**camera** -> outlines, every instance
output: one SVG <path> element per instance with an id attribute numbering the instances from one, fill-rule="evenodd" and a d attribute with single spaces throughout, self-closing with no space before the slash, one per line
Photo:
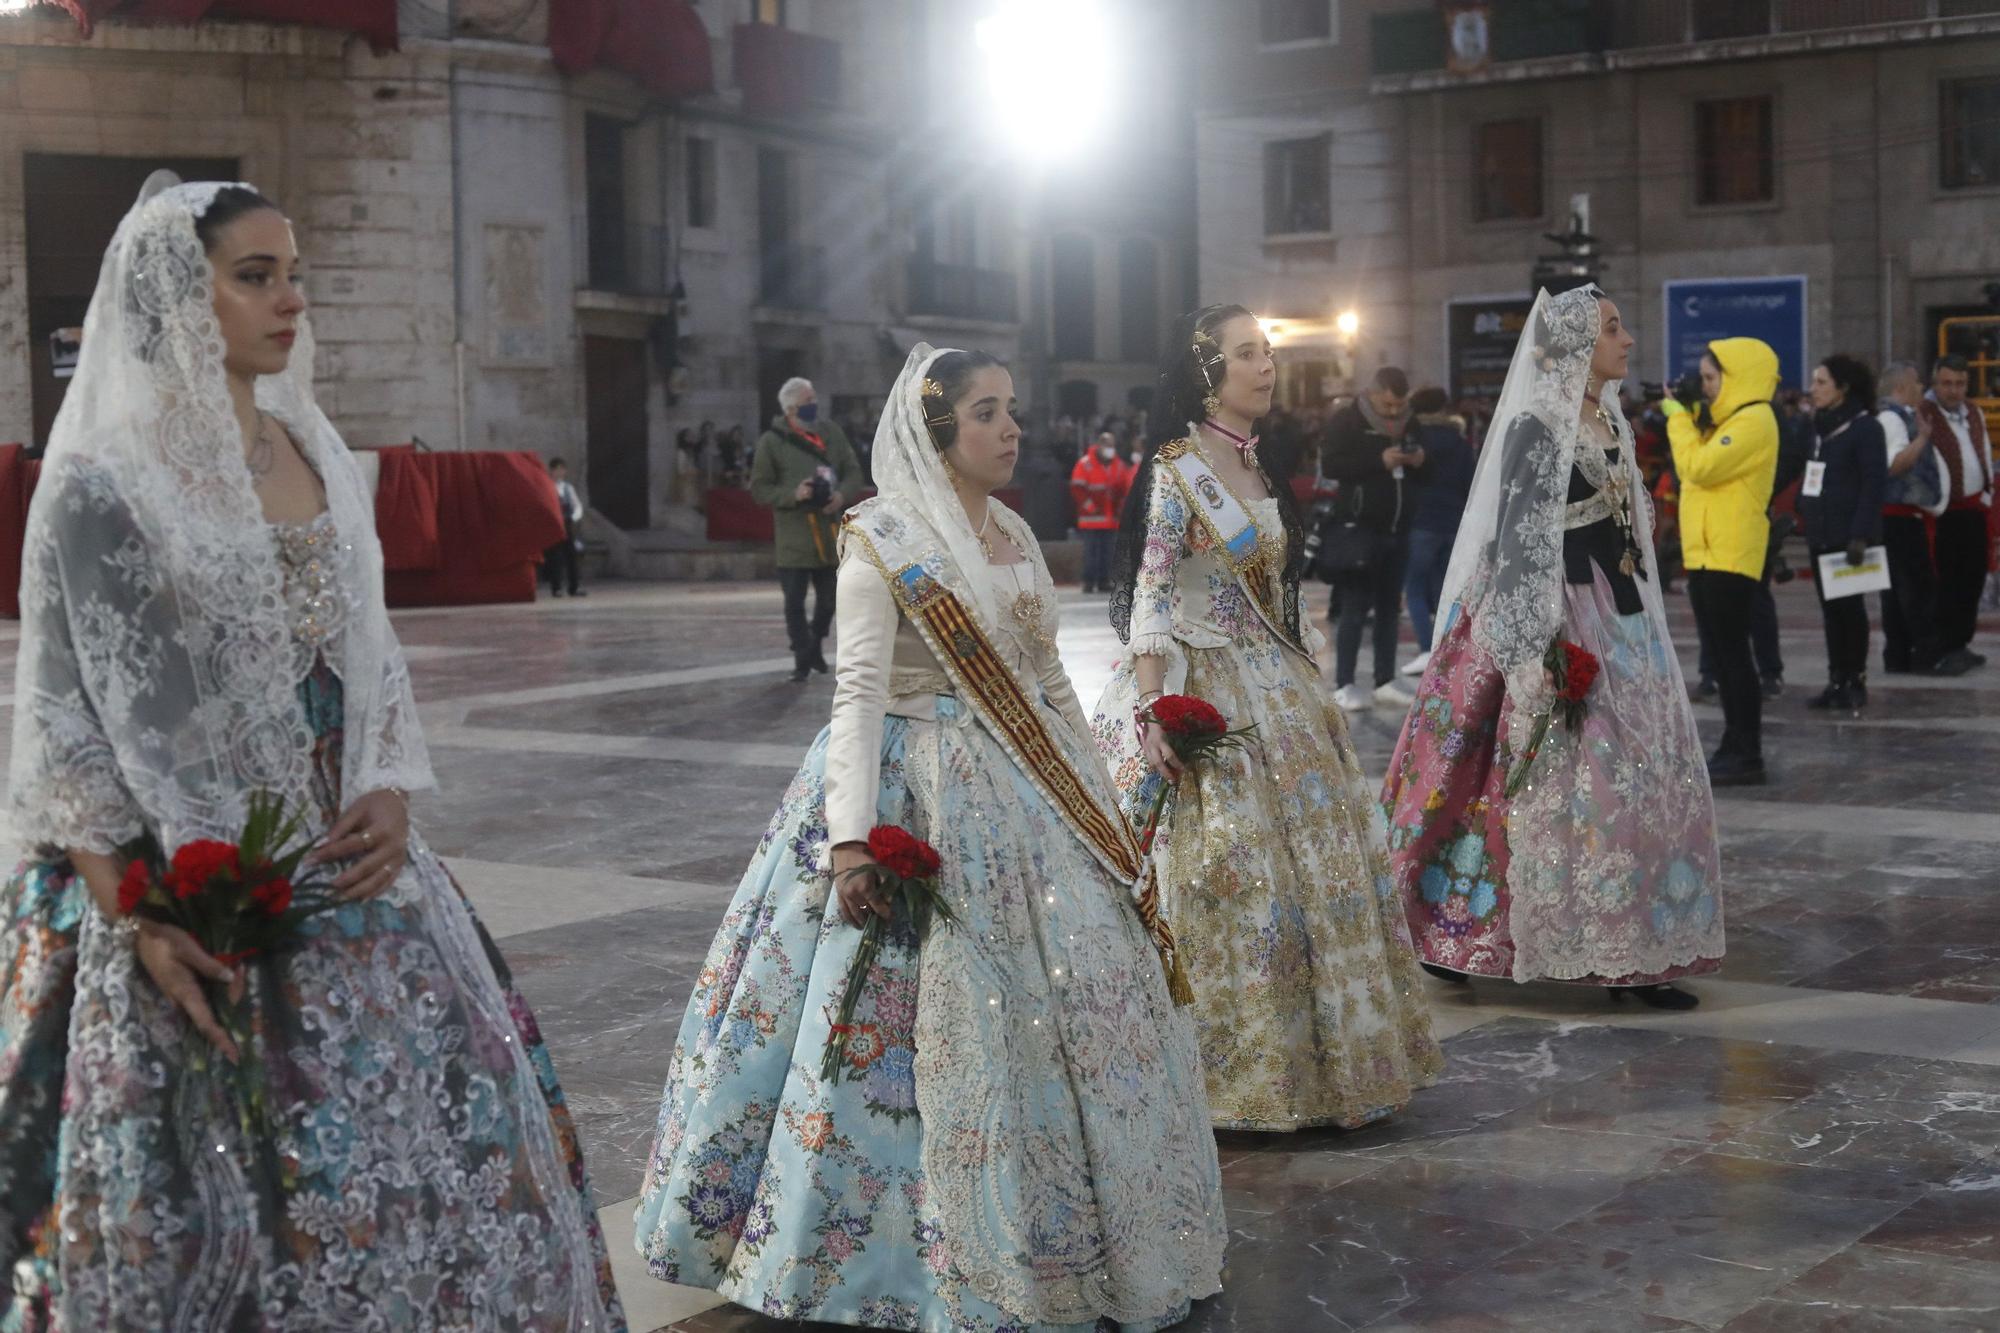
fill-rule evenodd
<path id="1" fill-rule="evenodd" d="M 810 504 L 816 507 L 823 507 L 830 502 L 832 495 L 832 481 L 823 474 L 816 474 L 811 479 L 811 491 Z"/>
<path id="2" fill-rule="evenodd" d="M 1673 386 L 1673 396 L 1685 406 L 1691 408 L 1704 398 L 1701 376 L 1698 372 L 1691 371 L 1682 376 Z"/>
<path id="3" fill-rule="evenodd" d="M 1666 387 L 1662 382 L 1642 381 L 1640 386 L 1642 402 L 1653 403 L 1661 401 L 1666 397 Z"/>

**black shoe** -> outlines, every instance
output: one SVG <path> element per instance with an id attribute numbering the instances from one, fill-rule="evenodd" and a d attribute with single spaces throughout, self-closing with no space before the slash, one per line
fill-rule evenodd
<path id="1" fill-rule="evenodd" d="M 1729 787 L 1766 785 L 1767 776 L 1764 763 L 1760 756 L 1752 756 L 1734 753 L 1719 753 L 1708 761 L 1708 770 L 1712 787 Z"/>
<path id="2" fill-rule="evenodd" d="M 1419 962 L 1422 970 L 1432 976 L 1455 985 L 1469 985 L 1469 978 L 1465 973 L 1446 968 L 1429 962 Z"/>
<path id="3" fill-rule="evenodd" d="M 1847 688 L 1851 707 L 1858 714 L 1860 710 L 1866 707 L 1868 700 L 1868 691 L 1864 680 L 1857 679 L 1849 682 Z"/>
<path id="4" fill-rule="evenodd" d="M 551 598 L 559 598 L 563 595 L 560 590 L 551 588 L 550 593 Z"/>
<path id="5" fill-rule="evenodd" d="M 1665 1010 L 1684 1011 L 1694 1009 L 1699 1005 L 1699 998 L 1695 995 L 1666 984 L 1634 987 L 1609 987 L 1608 992 L 1610 998 L 1617 1000 L 1629 995 L 1651 1007 Z"/>
<path id="6" fill-rule="evenodd" d="M 1691 693 L 1694 700 L 1701 701 L 1713 699 L 1719 694 L 1719 688 L 1716 682 L 1710 678 L 1702 678 Z"/>
<path id="7" fill-rule="evenodd" d="M 805 654 L 795 653 L 795 665 L 790 677 L 792 683 L 804 683 L 810 676 L 810 657 Z"/>
<path id="8" fill-rule="evenodd" d="M 1973 667 L 1982 667 L 1987 665 L 1988 660 L 1986 656 L 1977 652 L 1968 649 L 1963 651 Z"/>
<path id="9" fill-rule="evenodd" d="M 572 588 L 569 592 L 570 596 L 578 598 L 589 596 L 587 592 L 578 588 Z"/>
<path id="10" fill-rule="evenodd" d="M 823 674 L 827 673 L 830 669 L 823 652 L 823 644 L 814 646 L 807 663 L 811 670 Z"/>
<path id="11" fill-rule="evenodd" d="M 1762 680 L 1762 697 L 1767 700 L 1774 700 L 1780 698 L 1784 691 L 1784 683 L 1782 677 L 1767 677 Z"/>
<path id="12" fill-rule="evenodd" d="M 1807 708 L 1818 710 L 1844 712 L 1851 711 L 1852 705 L 1849 688 L 1843 684 L 1829 684 L 1819 695 L 1807 700 Z"/>
<path id="13" fill-rule="evenodd" d="M 1944 654 L 1940 659 L 1935 669 L 1936 675 L 1953 677 L 1961 676 L 1983 664 L 1984 659 L 1965 649 L 1956 649 Z"/>

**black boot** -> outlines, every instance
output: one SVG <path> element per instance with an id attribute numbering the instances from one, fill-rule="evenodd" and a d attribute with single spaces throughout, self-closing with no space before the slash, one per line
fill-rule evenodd
<path id="1" fill-rule="evenodd" d="M 795 652 L 794 657 L 795 666 L 790 678 L 793 683 L 803 683 L 809 678 L 811 667 L 811 659 L 809 654 L 799 652 Z"/>
<path id="2" fill-rule="evenodd" d="M 823 674 L 827 673 L 830 669 L 825 657 L 823 649 L 823 638 L 815 643 L 807 662 L 811 670 Z"/>
<path id="3" fill-rule="evenodd" d="M 1849 688 L 1845 682 L 1835 682 L 1829 684 L 1820 694 L 1808 700 L 1807 707 L 1816 710 L 1838 712 L 1851 712 L 1852 706 Z"/>
<path id="4" fill-rule="evenodd" d="M 1708 762 L 1708 770 L 1712 787 L 1729 787 L 1765 785 L 1767 778 L 1762 755 L 1724 749 L 1719 751 Z"/>
<path id="5" fill-rule="evenodd" d="M 1868 700 L 1868 692 L 1864 677 L 1855 677 L 1848 682 L 1849 703 L 1853 711 L 1858 715 L 1861 710 L 1866 707 Z"/>
<path id="6" fill-rule="evenodd" d="M 1699 1000 L 1697 996 L 1667 984 L 1657 984 L 1648 986 L 1607 988 L 1610 998 L 1617 1000 L 1629 995 L 1654 1008 L 1678 1011 L 1690 1010 L 1698 1006 Z"/>

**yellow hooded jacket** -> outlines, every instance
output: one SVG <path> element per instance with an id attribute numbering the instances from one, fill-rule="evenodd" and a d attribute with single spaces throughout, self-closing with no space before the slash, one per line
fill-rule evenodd
<path id="1" fill-rule="evenodd" d="M 1771 402 L 1779 381 L 1778 358 L 1770 345 L 1750 337 L 1718 339 L 1707 349 L 1722 371 L 1720 390 L 1709 411 L 1714 425 L 1701 431 L 1694 415 L 1669 400 L 1667 430 L 1681 490 L 1679 514 L 1685 568 L 1735 573 L 1758 580 L 1763 575 L 1769 532 L 1768 516 L 1779 449 L 1778 423 Z"/>

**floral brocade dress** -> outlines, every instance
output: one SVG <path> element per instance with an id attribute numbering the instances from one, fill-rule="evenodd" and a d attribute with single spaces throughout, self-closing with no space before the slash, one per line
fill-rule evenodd
<path id="1" fill-rule="evenodd" d="M 1098 705 L 1092 728 L 1136 826 L 1142 822 L 1160 785 L 1139 750 L 1132 717 L 1137 691 L 1131 658 L 1144 652 L 1167 658 L 1166 692 L 1198 696 L 1218 708 L 1232 728 L 1254 727 L 1246 746 L 1195 764 L 1171 795 L 1155 846 L 1163 906 L 1190 976 L 1208 1095 L 1216 1128 L 1267 1131 L 1366 1124 L 1409 1102 L 1443 1067 L 1404 916 L 1388 877 L 1382 821 L 1339 712 L 1325 696 L 1314 660 L 1275 631 L 1191 512 L 1189 495 L 1165 461 L 1155 465 L 1145 546 L 1133 596 L 1129 650 Z M 1260 534 L 1258 555 L 1275 585 L 1285 556 L 1278 502 L 1268 498 L 1244 503 Z"/>
<path id="2" fill-rule="evenodd" d="M 820 1069 L 832 1015 L 862 934 L 844 920 L 829 869 L 829 770 L 840 764 L 838 726 L 822 732 L 783 798 L 720 926 L 679 1031 L 636 1221 L 637 1245 L 657 1278 L 707 1287 L 766 1316 L 932 1333 L 1092 1333 L 1103 1314 L 1127 1331 L 1165 1327 L 1218 1286 L 1224 1237 L 1218 1165 L 1198 1087 L 1192 1026 L 1171 1005 L 1159 959 L 1125 889 L 1101 868 L 971 710 L 850 543 L 839 584 L 842 690 L 853 658 L 893 659 L 879 744 L 878 823 L 902 826 L 936 846 L 944 862 L 939 885 L 956 918 L 920 940 L 896 917 L 859 1005 L 845 1063 L 830 1083 Z M 1000 608 L 995 647 L 1040 700 L 1050 734 L 1093 770 L 1088 737 L 1054 651 L 1054 590 L 1037 562 L 994 571 Z M 876 638 L 861 639 L 877 600 L 885 622 Z"/>
<path id="3" fill-rule="evenodd" d="M 389 893 L 308 920 L 298 952 L 250 965 L 252 1026 L 277 1120 L 278 1154 L 296 1169 L 281 1185 L 238 1166 L 256 1155 L 214 1127 L 229 1120 L 215 1080 L 178 1080 L 193 1033 L 99 919 L 81 877 L 57 849 L 35 850 L 0 891 L 0 1265 L 0 1331 L 168 1329 L 624 1329 L 570 1114 L 533 1016 L 484 928 L 473 921 L 491 998 L 457 995 L 415 900 L 451 897 L 453 911 L 472 912 L 447 870 L 413 832 L 409 866 Z M 321 649 L 349 615 L 323 553 L 339 536 L 325 514 L 308 525 L 274 525 L 291 615 L 299 704 L 314 737 L 312 790 L 321 829 L 342 811 L 343 685 Z M 587 1240 L 586 1253 L 554 1258 L 557 1211 Z M 497 1282 L 461 1266 L 498 1259 L 522 1275 Z M 369 1118 L 352 1114 L 351 1097 L 375 1100 L 392 1112 Z M 534 1092 L 503 1093 L 525 1070 Z M 570 1199 L 538 1193 L 553 1177 Z"/>
<path id="4" fill-rule="evenodd" d="M 1514 704 L 1508 679 L 1475 632 L 1477 611 L 1455 603 L 1441 618 L 1438 641 L 1390 764 L 1381 798 L 1390 827 L 1391 869 L 1425 961 L 1473 977 L 1639 987 L 1717 970 L 1725 947 L 1718 841 L 1702 749 L 1670 639 L 1647 609 L 1641 587 L 1648 570 L 1623 571 L 1611 519 L 1563 531 L 1562 637 L 1593 654 L 1601 665 L 1577 731 L 1556 721 L 1524 770 L 1535 719 Z M 1579 468 L 1571 477 L 1570 502 L 1579 505 L 1595 493 Z M 1476 581 L 1465 599 L 1482 607 Z M 1511 796 L 1509 778 L 1519 770 L 1524 778 Z"/>

